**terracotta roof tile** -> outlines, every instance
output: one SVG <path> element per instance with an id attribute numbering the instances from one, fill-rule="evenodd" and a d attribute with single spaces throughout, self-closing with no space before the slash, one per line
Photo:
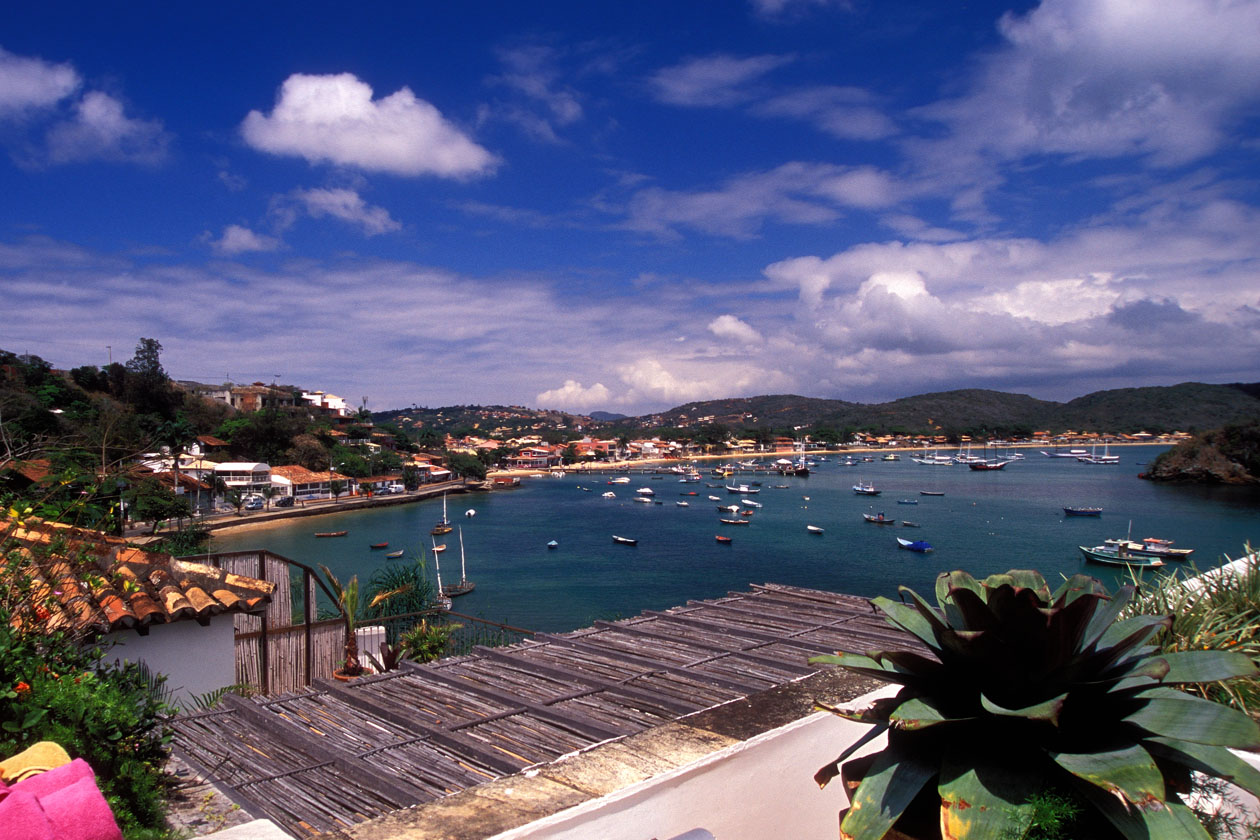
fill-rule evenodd
<path id="1" fill-rule="evenodd" d="M 199 619 L 225 612 L 256 613 L 269 603 L 276 585 L 270 582 L 228 573 L 220 569 L 130 547 L 121 539 L 93 531 L 31 519 L 20 523 L 10 519 L 0 523 L 0 547 L 17 547 L 33 580 L 34 618 L 17 616 L 14 621 L 38 621 L 44 629 L 97 633 L 190 619 Z"/>

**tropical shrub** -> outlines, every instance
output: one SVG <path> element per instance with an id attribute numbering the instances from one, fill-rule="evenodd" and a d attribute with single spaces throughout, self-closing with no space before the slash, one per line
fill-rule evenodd
<path id="1" fill-rule="evenodd" d="M 1144 614 L 1119 620 L 1134 591 L 1124 586 L 1113 598 L 1096 579 L 1077 574 L 1052 592 L 1038 572 L 1013 571 L 979 581 L 961 571 L 938 576 L 935 607 L 905 587 L 910 604 L 879 597 L 872 602 L 892 624 L 919 639 L 936 658 L 903 650 L 815 658 L 902 686 L 897 694 L 856 712 L 820 705 L 845 718 L 873 724 L 873 729 L 814 777 L 823 786 L 839 774 L 852 792 L 840 835 L 858 840 L 877 840 L 895 825 L 921 836 L 960 838 L 1024 837 L 1032 823 L 1036 799 L 1047 791 L 1070 797 L 1083 807 L 1074 837 L 1205 838 L 1209 836 L 1177 794 L 1189 794 L 1193 770 L 1260 794 L 1260 774 L 1226 748 L 1260 748 L 1260 727 L 1243 713 L 1172 687 L 1258 675 L 1247 656 L 1220 650 L 1159 653 L 1146 642 L 1172 619 Z M 873 755 L 847 761 L 859 748 L 885 732 L 888 746 Z"/>
<path id="2" fill-rule="evenodd" d="M 1171 624 L 1156 635 L 1154 642 L 1165 652 L 1200 650 L 1229 650 L 1245 655 L 1260 666 L 1260 559 L 1248 544 L 1244 550 L 1246 560 L 1229 574 L 1214 570 L 1203 574 L 1191 566 L 1191 572 L 1197 579 L 1192 587 L 1176 574 L 1134 576 L 1135 595 L 1123 615 L 1171 615 Z M 1188 686 L 1188 690 L 1215 701 L 1229 704 L 1255 717 L 1260 714 L 1260 679 L 1254 677 Z"/>

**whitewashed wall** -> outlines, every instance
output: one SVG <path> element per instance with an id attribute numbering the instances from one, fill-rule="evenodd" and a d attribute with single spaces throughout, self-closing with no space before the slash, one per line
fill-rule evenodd
<path id="1" fill-rule="evenodd" d="M 115 642 L 106 655 L 108 661 L 144 662 L 152 672 L 166 674 L 168 678 L 166 684 L 171 690 L 177 703 L 186 702 L 189 698 L 235 683 L 234 636 L 232 615 L 223 615 L 212 618 L 208 627 L 193 621 L 181 621 L 166 625 L 151 626 L 148 636 L 142 636 L 133 630 L 118 631 L 103 637 L 106 643 Z"/>
<path id="2" fill-rule="evenodd" d="M 811 777 L 819 768 L 832 761 L 870 727 L 820 712 L 716 753 L 697 762 L 565 812 L 495 836 L 490 840 L 644 840 L 651 838 L 667 840 L 805 840 L 838 838 L 839 812 L 849 804 L 838 778 L 821 791 Z M 853 700 L 854 705 L 864 705 L 876 697 L 896 692 L 887 689 Z M 883 748 L 882 737 L 863 749 L 863 753 Z"/>

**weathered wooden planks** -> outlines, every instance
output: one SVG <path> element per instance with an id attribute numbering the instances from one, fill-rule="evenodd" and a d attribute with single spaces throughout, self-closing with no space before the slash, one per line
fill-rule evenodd
<path id="1" fill-rule="evenodd" d="M 257 701 L 230 700 L 225 710 L 188 716 L 175 722 L 177 750 L 223 786 L 247 808 L 272 818 L 300 837 L 348 826 L 411 803 L 437 798 L 616 737 L 636 732 L 816 672 L 807 659 L 822 652 L 918 647 L 916 642 L 887 625 L 864 599 L 768 583 L 752 590 L 556 635 L 542 634 L 505 648 L 478 648 L 468 655 L 346 683 L 323 680 L 290 694 Z M 293 657 L 295 652 L 275 650 L 275 656 Z"/>

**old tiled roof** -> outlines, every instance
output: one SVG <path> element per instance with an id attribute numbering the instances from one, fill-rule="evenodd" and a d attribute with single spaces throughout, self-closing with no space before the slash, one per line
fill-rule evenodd
<path id="1" fill-rule="evenodd" d="M 203 622 L 220 613 L 260 613 L 270 601 L 276 584 L 229 573 L 219 569 L 129 547 L 122 539 L 94 531 L 32 519 L 20 522 L 10 519 L 0 523 L 0 545 L 6 550 L 16 547 L 28 563 L 24 569 L 33 576 L 35 613 L 44 624 L 42 629 L 100 633 L 193 619 Z"/>
<path id="2" fill-rule="evenodd" d="M 12 471 L 21 475 L 29 481 L 33 483 L 39 482 L 49 475 L 51 468 L 50 462 L 45 459 L 34 459 L 26 461 L 11 461 L 0 468 L 0 472 Z"/>
<path id="3" fill-rule="evenodd" d="M 347 480 L 351 477 L 336 472 L 322 471 L 312 471 L 300 465 L 285 465 L 270 468 L 272 476 L 285 478 L 295 484 L 306 484 L 326 482 L 330 480 L 330 475 L 332 480 Z"/>

